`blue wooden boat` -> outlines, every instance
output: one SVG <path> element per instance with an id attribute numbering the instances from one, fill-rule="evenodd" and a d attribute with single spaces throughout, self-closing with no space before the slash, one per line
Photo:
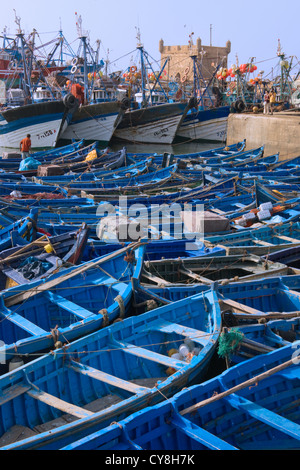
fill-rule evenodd
<path id="1" fill-rule="evenodd" d="M 52 199 L 38 198 L 19 198 L 15 199 L 10 197 L 0 197 L 0 203 L 1 211 L 8 211 L 10 213 L 16 214 L 19 209 L 22 215 L 24 208 L 28 210 L 35 208 L 42 209 L 46 211 L 67 212 L 96 212 L 98 206 L 95 204 L 93 199 L 89 198 L 57 198 Z M 46 194 L 42 195 L 46 197 Z"/>
<path id="2" fill-rule="evenodd" d="M 258 181 L 255 181 L 255 194 L 257 207 L 261 204 L 266 202 L 270 202 L 275 204 L 280 203 L 291 202 L 295 202 L 299 199 L 293 194 L 289 194 L 289 190 L 288 185 L 286 189 L 287 193 L 276 190 L 276 188 L 272 189 L 264 185 Z"/>
<path id="3" fill-rule="evenodd" d="M 127 156 L 125 147 L 118 152 L 111 152 L 107 149 L 101 150 L 98 147 L 98 142 L 94 142 L 91 144 L 84 146 L 83 141 L 81 141 L 71 150 L 73 146 L 66 146 L 61 149 L 53 149 L 53 151 L 33 153 L 31 156 L 42 165 L 46 165 L 55 164 L 60 166 L 65 172 L 70 171 L 74 171 L 75 172 L 87 170 L 92 167 L 111 169 L 123 166 L 128 162 L 134 162 L 131 158 Z M 36 176 L 38 170 L 19 170 L 20 162 L 20 157 L 15 158 L 4 158 L 0 159 L 0 168 L 8 172 L 15 172 L 26 177 Z"/>
<path id="4" fill-rule="evenodd" d="M 125 147 L 118 152 L 110 152 L 106 149 L 101 151 L 94 145 L 91 151 L 79 152 L 79 156 L 68 155 L 70 156 L 59 157 L 50 162 L 59 166 L 64 172 L 64 174 L 70 174 L 69 178 L 73 173 L 77 174 L 77 178 L 79 178 L 81 174 L 97 172 L 105 174 L 112 170 L 119 171 L 123 171 L 121 169 L 131 164 L 136 164 L 133 159 L 127 156 Z M 138 164 L 142 165 L 143 161 Z M 44 165 L 48 163 L 45 161 Z M 27 177 L 27 171 L 25 175 Z"/>
<path id="5" fill-rule="evenodd" d="M 245 138 L 243 141 L 236 142 L 236 143 L 220 147 L 197 152 L 181 154 L 171 155 L 169 156 L 174 156 L 177 160 L 186 159 L 208 158 L 213 157 L 225 157 L 233 155 L 244 151 L 246 144 Z M 149 156 L 149 153 L 138 153 L 140 152 L 132 153 L 132 152 L 127 154 L 136 160 L 143 159 L 147 156 Z M 161 164 L 164 157 L 169 154 L 162 154 L 152 153 L 151 156 L 154 157 L 156 163 Z"/>
<path id="6" fill-rule="evenodd" d="M 243 178 L 251 178 L 257 177 L 260 179 L 266 179 L 270 178 L 272 180 L 280 181 L 284 181 L 288 180 L 288 178 L 292 179 L 294 177 L 298 177 L 300 173 L 299 169 L 295 170 L 291 170 L 279 169 L 272 170 L 265 168 L 259 165 L 255 165 L 255 166 L 247 168 L 248 167 L 234 168 L 228 171 L 235 172 L 239 174 L 242 172 Z M 260 180 L 255 180 L 258 181 Z"/>
<path id="7" fill-rule="evenodd" d="M 274 451 L 295 450 L 300 448 L 299 395 L 299 361 L 296 357 L 294 348 L 290 345 L 236 365 L 219 375 L 205 382 L 183 390 L 171 398 L 161 403 L 136 412 L 126 419 L 112 423 L 106 428 L 98 428 L 88 435 L 83 432 L 70 443 L 66 439 L 60 449 L 67 450 L 81 450 L 130 451 L 143 450 L 152 451 L 189 450 L 193 451 L 200 450 L 270 450 Z"/>
<path id="8" fill-rule="evenodd" d="M 143 191 L 144 195 L 130 194 L 130 191 L 126 196 L 128 205 L 135 204 L 141 204 L 148 206 L 159 204 L 188 204 L 202 204 L 211 200 L 219 200 L 224 197 L 233 196 L 236 192 L 236 178 L 229 178 L 210 185 L 192 183 L 193 188 L 191 190 L 189 185 L 183 185 L 181 180 L 180 184 L 178 180 L 172 187 L 167 184 L 167 188 L 160 186 L 160 192 L 156 191 L 154 196 L 154 189 Z M 100 203 L 104 200 L 116 206 L 119 202 L 115 195 L 107 193 L 108 194 L 103 194 L 102 198 L 93 198 Z M 239 192 L 244 194 L 249 191 L 242 190 Z M 169 193 L 168 189 L 171 189 Z"/>
<path id="9" fill-rule="evenodd" d="M 156 301 L 157 305 L 168 304 L 206 291 L 210 288 L 216 291 L 222 314 L 222 325 L 228 327 L 239 327 L 243 325 L 257 324 L 257 322 L 267 322 L 271 320 L 288 319 L 298 317 L 300 313 L 300 274 L 294 275 L 284 275 L 281 277 L 270 277 L 263 280 L 258 280 L 243 282 L 234 282 L 226 284 L 221 282 L 216 282 L 210 287 L 203 283 L 169 285 L 161 283 L 160 286 L 143 285 L 139 282 L 135 281 L 135 296 L 137 305 L 151 299 Z"/>
<path id="10" fill-rule="evenodd" d="M 2 322 L 0 328 L 0 335 L 3 342 L 2 351 L 8 361 L 17 355 L 22 355 L 31 354 L 38 351 L 48 351 L 54 347 L 58 340 L 62 343 L 68 342 L 102 327 L 114 320 L 120 315 L 125 316 L 132 294 L 131 276 L 138 277 L 142 266 L 143 256 L 143 244 L 132 244 L 113 253 L 80 265 L 70 267 L 53 274 L 47 278 L 29 282 L 0 292 Z M 2 367 L 2 372 L 7 370 L 9 365 L 7 361 Z"/>
<path id="11" fill-rule="evenodd" d="M 230 176 L 236 176 L 241 178 L 244 184 L 246 181 L 255 182 L 263 179 L 266 180 L 271 179 L 272 181 L 283 182 L 292 182 L 295 178 L 299 178 L 300 170 L 270 170 L 267 165 L 257 164 L 252 166 L 239 167 L 227 166 L 218 167 L 204 166 L 196 169 L 192 168 L 184 169 L 180 172 L 186 176 L 191 176 L 195 174 L 200 174 L 202 171 L 208 180 L 210 175 L 217 179 L 221 179 Z"/>
<path id="12" fill-rule="evenodd" d="M 243 173 L 253 173 L 254 175 L 260 173 L 268 173 L 267 171 L 278 161 L 279 157 L 279 152 L 268 156 L 263 156 L 263 147 L 257 149 L 253 149 L 252 154 L 249 150 L 247 157 L 247 151 L 242 157 L 238 156 L 226 161 L 222 162 L 219 171 L 221 173 L 225 171 Z M 209 166 L 205 168 L 212 170 L 218 168 L 218 163 L 212 164 L 208 162 Z M 277 173 L 275 170 L 275 174 Z"/>
<path id="13" fill-rule="evenodd" d="M 139 224 L 141 236 L 147 236 L 152 239 L 163 237 L 164 238 L 186 239 L 199 238 L 199 234 L 191 231 L 181 219 L 181 211 L 186 210 L 199 210 L 199 203 L 202 210 L 202 203 L 201 199 L 194 201 L 190 204 L 186 205 L 182 202 L 175 202 L 168 205 L 157 205 L 153 204 L 149 206 L 134 205 L 133 200 L 126 201 L 124 208 L 121 201 L 120 205 L 115 206 L 109 202 L 103 202 L 98 205 L 85 205 L 80 208 L 77 204 L 77 199 L 72 199 L 68 201 L 74 201 L 74 207 L 66 210 L 63 206 L 63 199 L 61 206 L 58 200 L 54 207 L 50 210 L 37 206 L 39 210 L 38 217 L 38 227 L 51 235 L 58 235 L 72 230 L 81 225 L 83 219 L 89 226 L 91 238 L 103 238 L 101 225 L 105 220 L 109 223 L 110 218 L 104 219 L 111 213 L 115 216 L 125 217 L 130 222 Z M 218 228 L 218 226 L 211 230 L 205 229 L 205 234 L 210 235 L 224 232 L 229 233 L 234 230 L 227 221 L 223 228 Z M 252 205 L 246 206 L 237 202 L 232 199 L 231 208 L 236 207 L 236 211 L 231 211 L 231 217 L 236 217 Z M 15 205 L 10 208 L 9 213 L 16 219 L 20 218 L 25 212 L 25 208 Z M 216 208 L 214 212 L 217 218 L 222 211 Z M 216 207 L 223 207 L 216 197 Z M 213 208 L 213 202 L 210 198 L 208 207 Z M 8 213 L 8 209 L 2 209 L 2 213 Z M 117 235 L 113 241 L 118 242 Z M 249 197 L 248 201 L 254 198 Z"/>
<path id="14" fill-rule="evenodd" d="M 165 239 L 157 239 L 149 240 L 145 248 L 144 260 L 150 260 L 169 259 L 175 257 L 183 259 L 187 258 L 196 257 L 220 256 L 226 252 L 222 249 L 217 247 L 212 249 L 205 247 L 204 244 L 195 239 L 191 240 L 187 243 L 187 240 Z M 92 239 L 89 240 L 85 247 L 83 254 L 83 260 L 87 261 L 104 255 L 120 249 L 121 245 L 120 243 L 115 243 Z"/>
<path id="15" fill-rule="evenodd" d="M 39 358 L 2 376 L 0 380 L 1 397 L 0 404 L 2 417 L 0 421 L 1 449 L 58 449 L 82 436 L 125 416 L 150 404 L 155 404 L 172 395 L 181 388 L 203 379 L 211 358 L 216 348 L 221 326 L 220 313 L 215 293 L 211 291 L 190 298 L 188 304 L 185 300 L 150 311 L 138 316 L 129 318 L 77 340 L 54 352 L 46 354 Z M 28 438 L 8 445 L 8 435 L 16 425 L 28 433 Z M 179 358 L 173 356 L 173 349 L 183 352 Z M 67 423 L 63 418 L 66 413 L 70 416 Z M 19 409 L 17 414 L 13 413 L 14 405 Z M 187 354 L 186 343 L 192 348 Z M 184 343 L 188 339 L 193 342 L 197 349 L 190 342 Z"/>
<path id="16" fill-rule="evenodd" d="M 59 166 L 60 172 L 65 174 L 67 173 L 76 174 L 78 179 L 80 173 L 95 171 L 101 172 L 123 167 L 132 161 L 123 150 L 113 153 L 109 153 L 108 155 L 103 151 L 97 150 L 95 143 L 93 146 L 85 147 L 83 150 L 62 156 L 43 157 L 40 162 L 38 159 L 35 167 L 30 169 L 20 169 L 19 162 L 20 161 L 2 160 L 1 167 L 1 171 L 0 175 L 2 180 L 18 180 L 30 179 L 40 173 L 39 167 L 43 168 L 43 167 L 51 165 Z M 91 156 L 92 160 L 89 159 Z"/>
<path id="17" fill-rule="evenodd" d="M 45 185 L 33 183 L 25 182 L 0 182 L 0 196 L 5 196 L 10 195 L 14 190 L 24 195 L 34 195 L 37 193 L 42 193 L 40 194 L 46 193 L 56 195 L 61 195 L 62 197 L 66 197 L 68 193 L 64 189 L 57 186 Z"/>
<path id="18" fill-rule="evenodd" d="M 294 246 L 296 247 L 292 247 L 277 251 L 267 254 L 269 255 L 264 255 L 263 258 L 269 260 L 273 262 L 277 262 L 285 264 L 286 266 L 298 269 L 300 268 L 300 246 Z"/>
<path id="19" fill-rule="evenodd" d="M 203 243 L 208 247 L 218 246 L 224 248 L 227 254 L 250 254 L 263 255 L 284 249 L 299 246 L 300 238 L 300 226 L 298 221 L 293 223 L 285 223 L 273 226 L 265 226 L 258 228 L 247 229 L 234 233 L 230 233 L 226 235 L 226 240 L 222 235 L 206 236 Z"/>
<path id="20" fill-rule="evenodd" d="M 78 212 L 74 213 L 74 212 L 59 213 L 54 210 L 51 211 L 42 209 L 37 213 L 36 218 L 37 228 L 40 233 L 50 236 L 55 236 L 65 234 L 72 231 L 77 230 L 81 227 L 83 220 L 89 227 L 89 237 L 98 239 L 99 229 L 99 224 L 101 220 L 100 216 L 93 212 L 83 213 Z M 26 213 L 26 210 L 18 209 L 11 209 L 11 214 L 17 221 L 22 214 Z"/>
<path id="21" fill-rule="evenodd" d="M 168 217 L 158 213 L 151 218 L 146 212 L 145 216 L 125 217 L 127 228 L 119 233 L 110 229 L 110 220 L 119 221 L 114 215 L 110 217 L 106 214 L 89 212 L 90 213 L 57 213 L 53 211 L 41 211 L 38 216 L 38 229 L 49 235 L 59 235 L 75 229 L 81 225 L 82 220 L 85 220 L 90 229 L 90 238 L 97 239 L 114 243 L 121 243 L 132 240 L 136 240 L 141 237 L 146 237 L 152 240 L 161 239 L 170 239 L 183 240 L 187 242 L 191 242 L 195 239 L 202 241 L 197 230 L 190 230 L 179 217 Z M 215 230 L 205 233 L 210 236 L 216 233 L 221 234 L 231 234 L 231 229 L 230 224 L 226 222 L 226 227 L 222 231 L 217 227 Z M 122 214 L 117 213 L 116 216 L 120 216 L 122 222 Z"/>
<path id="22" fill-rule="evenodd" d="M 101 205 L 103 208 L 102 212 L 105 212 L 105 205 L 114 206 L 116 211 L 125 209 L 129 211 L 131 207 L 137 204 L 140 209 L 139 214 L 143 209 L 148 213 L 153 210 L 157 211 L 163 208 L 159 207 L 169 203 L 171 209 L 173 204 L 176 204 L 175 208 L 180 206 L 183 210 L 187 203 L 190 210 L 194 210 L 198 204 L 204 204 L 205 210 L 210 210 L 220 214 L 229 213 L 234 213 L 255 207 L 255 197 L 247 192 L 243 193 L 243 188 L 239 190 L 239 195 L 234 197 L 234 179 L 230 179 L 210 187 L 198 187 L 194 189 L 160 194 L 156 195 L 148 195 L 142 196 L 126 194 L 126 203 L 115 195 L 105 195 L 96 202 L 97 197 L 82 197 L 58 199 L 41 199 L 36 201 L 28 199 L 17 199 L 16 203 L 20 205 L 29 206 L 37 205 L 47 210 L 51 210 L 54 205 L 56 213 L 71 212 L 91 212 L 96 213 L 97 209 L 101 212 Z M 7 206 L 7 199 L 0 198 L 1 203 Z"/>
<path id="23" fill-rule="evenodd" d="M 295 168 L 299 167 L 300 163 L 300 157 L 298 156 L 291 159 L 279 161 L 275 166 L 274 164 L 274 169 L 279 168 L 283 169 L 288 168 Z"/>
<path id="24" fill-rule="evenodd" d="M 231 195 L 227 196 L 225 195 L 220 199 L 215 198 L 207 201 L 205 200 L 203 201 L 204 209 L 221 215 L 237 214 L 238 212 L 242 212 L 256 207 L 255 200 L 255 196 L 251 194 L 247 193 L 248 194 Z"/>
<path id="25" fill-rule="evenodd" d="M 158 204 L 165 204 L 191 202 L 196 202 L 199 200 L 218 198 L 233 194 L 236 187 L 236 177 L 218 181 L 216 184 L 208 186 L 198 185 L 191 189 L 184 187 L 176 181 L 177 191 L 173 187 L 171 192 L 164 192 L 165 188 L 163 184 L 154 186 L 148 191 L 144 186 L 143 191 L 143 195 L 138 195 L 136 191 L 131 191 L 131 188 L 126 189 L 126 193 L 121 190 L 119 191 L 120 195 L 126 195 L 127 200 L 127 204 L 141 204 L 148 206 Z M 98 202 L 100 203 L 104 201 L 117 206 L 120 202 L 119 195 L 109 192 L 98 195 L 96 192 L 90 195 L 94 198 L 95 203 Z M 246 191 L 241 187 L 240 192 L 245 193 Z M 161 190 L 161 194 L 157 194 L 158 190 Z M 156 190 L 156 194 L 152 193 Z M 169 179 L 166 183 L 169 184 Z M 181 189 L 177 190 L 179 186 Z M 83 193 L 87 193 L 84 190 Z"/>
<path id="26" fill-rule="evenodd" d="M 35 210 L 33 209 L 26 215 L 15 220 L 7 215 L 1 214 L 0 217 L 0 251 L 10 247 L 14 244 L 14 233 L 18 234 L 18 239 L 20 237 L 29 242 L 35 240 L 37 234 L 36 219 L 37 215 Z"/>
<path id="27" fill-rule="evenodd" d="M 125 177 L 136 176 L 143 174 L 148 171 L 154 171 L 151 167 L 151 158 L 150 158 L 143 161 L 126 166 L 122 166 L 121 168 L 110 170 L 94 168 L 93 167 L 88 171 L 83 171 L 79 173 L 70 172 L 63 175 L 52 176 L 38 177 L 34 179 L 35 182 L 45 184 L 67 184 L 70 182 L 92 181 L 113 180 L 118 180 Z M 1 173 L 0 178 L 1 180 Z"/>
<path id="28" fill-rule="evenodd" d="M 169 167 L 137 176 L 135 176 L 113 180 L 104 180 L 89 182 L 67 182 L 64 189 L 70 194 L 79 194 L 83 191 L 93 194 L 94 193 L 99 194 L 107 192 L 112 192 L 116 191 L 121 193 L 125 191 L 142 191 L 149 188 L 158 187 L 165 184 L 170 180 L 177 169 L 177 165 L 173 165 Z"/>
<path id="29" fill-rule="evenodd" d="M 300 317 L 276 320 L 271 320 L 266 323 L 256 323 L 249 325 L 243 325 L 236 327 L 228 328 L 224 328 L 220 336 L 218 350 L 218 354 L 226 359 L 227 364 L 230 365 L 242 362 L 256 356 L 267 353 L 300 340 Z"/>
<path id="30" fill-rule="evenodd" d="M 71 153 L 79 151 L 86 147 L 89 149 L 92 148 L 90 145 L 86 146 L 84 139 L 74 142 L 74 140 L 71 144 L 54 148 L 50 149 L 42 150 L 33 152 L 32 154 L 33 158 L 37 159 L 42 158 L 46 156 L 54 156 L 54 158 L 61 157 L 66 155 L 70 155 Z"/>
<path id="31" fill-rule="evenodd" d="M 83 140 L 67 145 L 69 146 L 50 148 L 43 150 L 37 151 L 30 153 L 33 158 L 41 163 L 49 164 L 58 158 L 60 163 L 63 161 L 63 158 L 68 159 L 66 160 L 75 158 L 79 156 L 85 156 L 92 150 L 97 147 L 95 143 L 90 145 L 86 146 Z M 20 164 L 21 158 L 21 154 L 11 154 L 13 155 L 8 154 L 7 157 L 5 156 L 0 157 L 0 168 L 7 170 L 18 170 Z"/>
<path id="32" fill-rule="evenodd" d="M 13 285 L 21 285 L 30 281 L 48 277 L 52 273 L 72 265 L 77 265 L 81 262 L 84 250 L 87 242 L 89 230 L 85 223 L 78 231 L 70 232 L 61 236 L 53 237 L 48 237 L 45 235 L 29 243 L 22 238 L 17 231 L 11 235 L 14 242 L 14 246 L 0 252 L 0 291 Z"/>
<path id="33" fill-rule="evenodd" d="M 180 256 L 154 259 L 148 259 L 146 254 L 141 279 L 141 283 L 152 285 L 163 285 L 167 286 L 176 285 L 184 285 L 192 283 L 202 284 L 210 286 L 216 281 L 222 284 L 226 284 L 236 282 L 241 282 L 283 275 L 294 274 L 294 270 L 281 263 L 263 259 L 254 255 L 247 255 L 242 257 L 239 255 L 219 255 L 216 257 L 212 251 L 208 256 L 198 256 L 185 258 Z"/>
<path id="34" fill-rule="evenodd" d="M 202 163 L 211 167 L 216 166 L 222 166 L 228 164 L 242 165 L 247 163 L 254 162 L 261 159 L 264 153 L 264 145 L 256 148 L 248 150 L 244 150 L 235 154 L 224 156 L 212 156 L 207 159 L 206 157 L 203 158 L 201 157 L 197 159 L 199 163 Z M 273 162 L 273 156 L 272 159 Z"/>

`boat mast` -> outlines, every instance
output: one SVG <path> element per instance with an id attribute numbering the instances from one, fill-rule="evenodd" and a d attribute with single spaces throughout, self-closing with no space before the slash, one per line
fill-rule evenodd
<path id="1" fill-rule="evenodd" d="M 17 42 L 21 41 L 20 42 L 21 46 L 21 54 L 23 65 L 23 71 L 24 75 L 23 82 L 23 87 L 25 98 L 25 103 L 27 103 L 31 102 L 31 72 L 28 68 L 27 60 L 26 59 L 25 46 L 25 42 L 24 35 L 22 31 L 20 23 L 21 19 L 21 18 L 17 16 L 16 11 L 14 8 L 15 18 L 15 23 L 16 23 L 18 27 L 16 37 L 17 35 L 18 40 Z"/>
<path id="2" fill-rule="evenodd" d="M 289 99 L 292 93 L 289 81 L 288 82 L 289 73 L 291 68 L 292 62 L 292 58 L 290 64 L 287 62 L 285 54 L 282 52 L 280 40 L 279 38 L 278 41 L 277 55 L 280 59 L 280 100 L 284 100 L 287 95 Z M 285 90 L 288 88 L 288 91 Z"/>
<path id="3" fill-rule="evenodd" d="M 209 87 L 213 81 L 217 72 L 220 67 L 222 62 L 219 63 L 214 72 L 213 75 L 207 84 L 206 83 L 204 78 L 200 67 L 199 66 L 196 55 L 191 55 L 193 56 L 190 56 L 193 62 L 193 78 L 194 82 L 193 87 L 193 96 L 197 101 L 198 106 L 201 102 L 201 104 L 204 110 L 205 108 L 204 97 L 205 93 L 208 97 L 210 101 L 212 106 L 214 105 L 213 100 L 209 91 Z M 201 85 L 199 80 L 199 76 L 204 86 L 204 90 L 202 94 L 201 90 Z M 199 99 L 197 96 L 197 89 L 199 92 Z"/>
<path id="4" fill-rule="evenodd" d="M 160 82 L 159 78 L 163 72 L 169 60 L 169 58 L 166 59 L 158 74 L 156 75 L 150 62 L 148 57 L 148 53 L 145 51 L 143 46 L 141 42 L 140 30 L 138 28 L 137 37 L 138 41 L 137 48 L 140 52 L 141 68 L 142 92 L 142 105 L 144 108 L 147 104 L 149 98 L 146 97 L 145 91 L 145 87 L 147 79 L 147 74 L 145 62 L 146 61 L 153 74 L 155 78 L 154 84 L 151 88 L 149 87 L 149 95 L 152 105 L 153 103 L 152 93 L 157 85 L 158 84 L 167 102 L 168 98 L 165 91 Z"/>
<path id="5" fill-rule="evenodd" d="M 82 31 L 82 19 L 80 14 L 78 18 L 77 12 L 76 14 L 75 12 L 76 19 L 77 17 L 76 24 L 77 31 L 83 50 L 83 63 L 84 69 L 83 68 L 84 77 L 84 98 L 85 104 L 89 102 L 88 78 L 87 63 L 87 33 Z"/>
<path id="6" fill-rule="evenodd" d="M 142 91 L 142 107 L 145 107 L 146 105 L 145 85 L 146 81 L 145 77 L 146 71 L 145 72 L 144 53 L 143 46 L 141 43 L 141 37 L 139 27 L 137 30 L 137 39 L 138 41 L 137 48 L 140 52 L 141 67 L 141 71 Z"/>

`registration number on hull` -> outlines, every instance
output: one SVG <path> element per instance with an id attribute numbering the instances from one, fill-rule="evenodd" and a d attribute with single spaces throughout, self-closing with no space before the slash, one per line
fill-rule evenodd
<path id="1" fill-rule="evenodd" d="M 48 137 L 56 133 L 56 130 L 48 130 L 46 131 L 42 134 L 37 134 L 38 141 L 39 140 L 40 140 L 44 138 Z"/>

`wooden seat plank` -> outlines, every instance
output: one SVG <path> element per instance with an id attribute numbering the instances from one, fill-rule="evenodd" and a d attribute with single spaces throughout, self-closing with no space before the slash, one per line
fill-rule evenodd
<path id="1" fill-rule="evenodd" d="M 92 378 L 100 381 L 105 382 L 118 388 L 124 389 L 133 393 L 136 393 L 145 390 L 150 390 L 146 387 L 143 387 L 127 381 L 91 367 L 87 366 L 81 364 L 76 362 L 72 362 L 69 367 L 76 372 L 81 374 L 86 375 Z"/>
<path id="2" fill-rule="evenodd" d="M 57 294 L 50 292 L 46 293 L 49 297 L 51 302 L 62 308 L 67 311 L 77 316 L 82 319 L 89 318 L 94 316 L 93 312 L 84 308 L 77 304 Z"/>
<path id="3" fill-rule="evenodd" d="M 152 324 L 148 325 L 151 329 L 160 331 L 166 333 L 175 333 L 186 337 L 190 339 L 205 346 L 210 339 L 210 333 L 196 329 L 175 323 L 170 322 L 166 321 L 159 321 Z"/>
<path id="4" fill-rule="evenodd" d="M 125 342 L 113 341 L 113 344 L 116 345 L 117 344 L 124 352 L 155 362 L 162 364 L 168 367 L 171 367 L 176 369 L 180 369 L 186 364 L 184 361 L 172 359 L 172 358 L 140 347 L 133 344 L 130 344 Z"/>
<path id="5" fill-rule="evenodd" d="M 242 397 L 242 399 L 234 394 L 226 398 L 230 403 L 230 404 L 236 408 L 241 409 L 254 418 L 259 421 L 264 423 L 273 428 L 278 430 L 283 433 L 288 435 L 295 439 L 300 440 L 300 425 L 289 420 L 272 411 Z"/>
<path id="6" fill-rule="evenodd" d="M 58 398 L 45 392 L 39 390 L 29 389 L 26 393 L 33 398 L 38 400 L 50 406 L 58 409 L 64 412 L 72 415 L 80 419 L 93 415 L 93 413 L 80 407 L 74 405 Z"/>
<path id="7" fill-rule="evenodd" d="M 0 406 L 12 400 L 18 396 L 23 394 L 30 390 L 30 386 L 23 384 L 19 385 L 15 385 L 11 386 L 7 389 L 1 391 L 0 402 Z"/>

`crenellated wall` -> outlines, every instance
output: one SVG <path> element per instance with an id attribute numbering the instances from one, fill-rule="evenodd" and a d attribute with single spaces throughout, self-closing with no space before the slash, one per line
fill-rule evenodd
<path id="1" fill-rule="evenodd" d="M 185 74 L 188 81 L 193 79 L 193 63 L 191 57 L 194 54 L 200 62 L 202 59 L 202 72 L 204 79 L 210 79 L 215 70 L 216 67 L 223 59 L 222 66 L 227 68 L 227 59 L 231 49 L 231 42 L 228 40 L 225 47 L 206 46 L 202 45 L 201 38 L 197 38 L 196 43 L 197 44 L 168 46 L 164 45 L 164 41 L 161 39 L 159 43 L 159 51 L 161 54 L 161 64 L 162 66 L 167 58 L 170 58 L 166 69 L 171 79 L 181 79 Z"/>

